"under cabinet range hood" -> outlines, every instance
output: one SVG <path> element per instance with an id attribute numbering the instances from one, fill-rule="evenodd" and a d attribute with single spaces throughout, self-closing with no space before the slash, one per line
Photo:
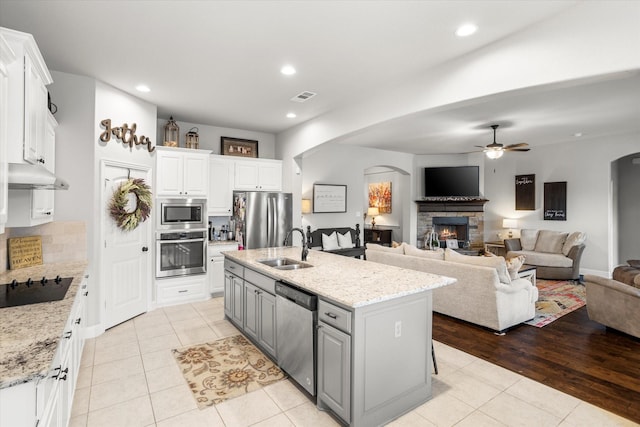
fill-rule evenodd
<path id="1" fill-rule="evenodd" d="M 8 163 L 8 189 L 24 189 L 47 190 L 66 190 L 70 187 L 67 182 L 57 177 L 43 166 L 24 163 Z"/>

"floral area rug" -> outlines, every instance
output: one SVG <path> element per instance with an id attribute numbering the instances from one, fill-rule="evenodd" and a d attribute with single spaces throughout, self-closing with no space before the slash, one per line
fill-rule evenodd
<path id="1" fill-rule="evenodd" d="M 536 303 L 536 313 L 534 319 L 523 323 L 541 328 L 561 317 L 586 305 L 586 293 L 585 286 L 576 282 L 565 281 L 542 280 L 538 279 L 536 285 L 539 292 L 539 297 Z"/>
<path id="2" fill-rule="evenodd" d="M 242 335 L 237 335 L 208 343 L 172 350 L 173 355 L 177 362 L 196 400 L 199 410 L 207 407 L 258 389 L 287 377 L 281 370 Z"/>

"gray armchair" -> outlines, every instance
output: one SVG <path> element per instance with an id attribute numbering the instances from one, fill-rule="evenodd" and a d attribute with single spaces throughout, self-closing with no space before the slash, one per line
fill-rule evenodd
<path id="1" fill-rule="evenodd" d="M 606 326 L 628 334 L 640 339 L 640 288 L 615 280 L 593 275 L 584 275 L 586 289 L 587 307 L 589 318 Z"/>

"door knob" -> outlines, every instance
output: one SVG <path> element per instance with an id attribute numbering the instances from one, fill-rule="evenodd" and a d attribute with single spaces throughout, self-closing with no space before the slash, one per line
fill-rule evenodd
<path id="1" fill-rule="evenodd" d="M 142 252 L 146 252 L 148 251 L 148 247 L 144 246 L 142 248 Z"/>

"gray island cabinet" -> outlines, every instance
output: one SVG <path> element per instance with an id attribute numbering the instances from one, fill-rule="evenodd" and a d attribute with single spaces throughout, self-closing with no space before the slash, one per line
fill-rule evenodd
<path id="1" fill-rule="evenodd" d="M 277 363 L 275 323 L 274 290 L 276 281 L 284 282 L 318 296 L 316 350 L 316 400 L 318 408 L 330 411 L 350 426 L 364 426 L 383 425 L 431 399 L 431 377 L 432 289 L 454 283 L 455 279 L 311 250 L 307 262 L 314 267 L 293 270 L 280 270 L 261 264 L 260 260 L 286 257 L 298 260 L 300 255 L 300 248 L 267 248 L 250 250 L 225 252 L 225 315 Z"/>

